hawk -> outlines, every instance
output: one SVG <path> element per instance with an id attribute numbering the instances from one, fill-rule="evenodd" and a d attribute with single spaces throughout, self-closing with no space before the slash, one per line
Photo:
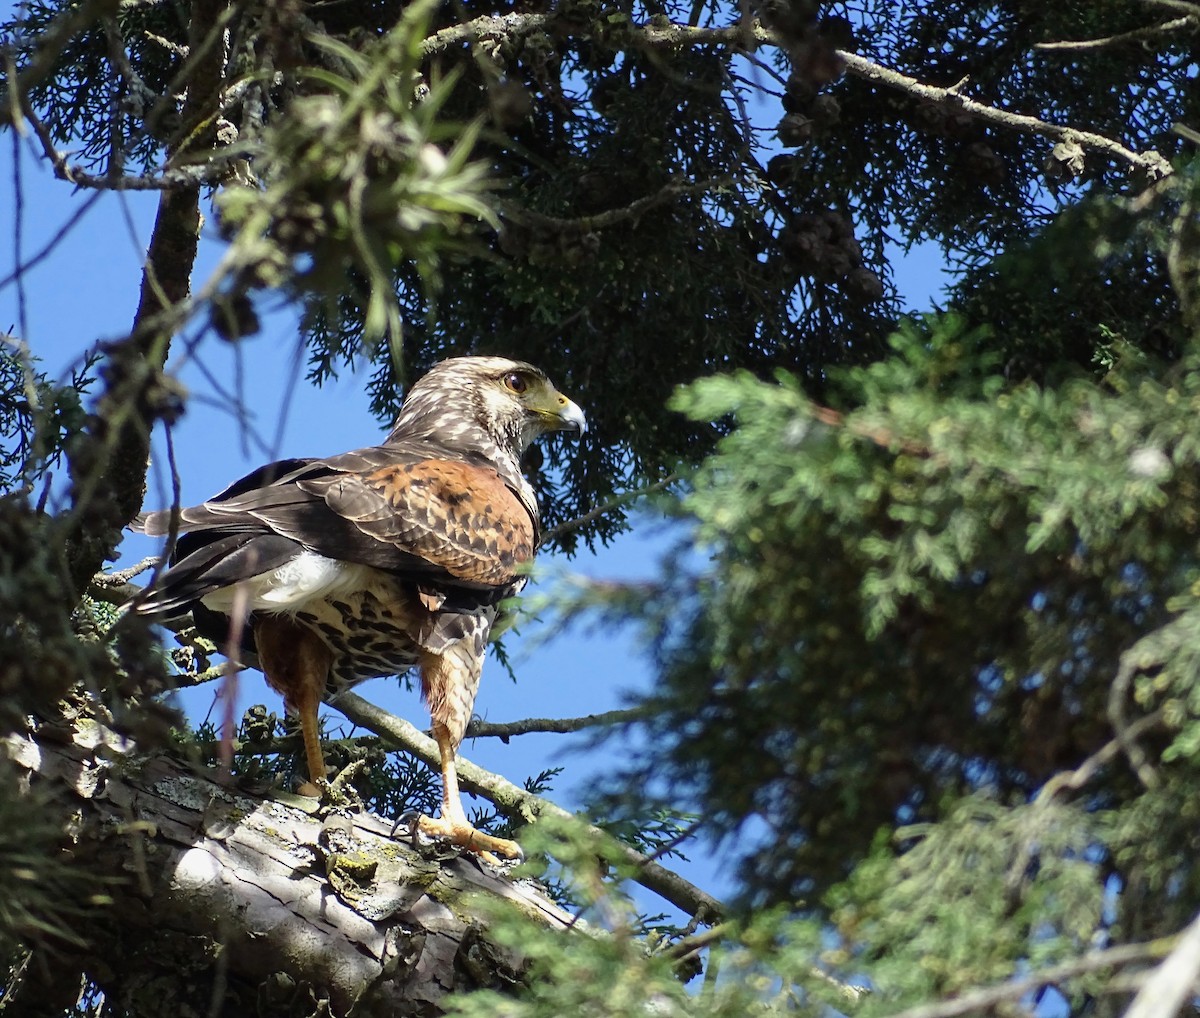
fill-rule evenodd
<path id="1" fill-rule="evenodd" d="M 486 856 L 520 857 L 517 844 L 476 831 L 465 818 L 454 760 L 470 719 L 490 630 L 501 601 L 519 592 L 539 541 L 538 510 L 533 490 L 519 468 L 521 454 L 539 435 L 553 430 L 586 431 L 585 414 L 531 364 L 497 357 L 462 357 L 442 361 L 411 386 L 392 430 L 383 444 L 325 458 L 284 460 L 259 468 L 201 505 L 177 511 L 179 535 L 170 566 L 133 610 L 152 619 L 192 614 L 199 630 L 221 642 L 244 625 L 267 681 L 299 719 L 310 776 L 317 784 L 327 779 L 316 719 L 320 702 L 368 678 L 398 674 L 416 665 L 440 754 L 443 794 L 440 820 L 422 816 L 419 828 Z M 139 530 L 165 536 L 172 526 L 172 510 L 140 516 Z"/>

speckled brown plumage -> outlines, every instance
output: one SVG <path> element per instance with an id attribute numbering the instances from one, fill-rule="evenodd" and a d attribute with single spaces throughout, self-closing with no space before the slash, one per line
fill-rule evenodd
<path id="1" fill-rule="evenodd" d="M 135 609 L 146 616 L 167 617 L 191 612 L 200 628 L 219 642 L 244 629 L 271 685 L 301 719 L 312 780 L 326 779 L 317 734 L 318 703 L 367 678 L 398 673 L 417 664 L 442 756 L 444 787 L 442 818 L 421 825 L 478 852 L 516 855 L 516 845 L 481 835 L 467 824 L 457 790 L 454 756 L 471 715 L 490 629 L 502 600 L 519 592 L 538 541 L 537 506 L 532 490 L 519 471 L 519 457 L 531 440 L 547 430 L 585 430 L 584 415 L 533 366 L 500 358 L 457 358 L 439 364 L 411 387 L 389 438 L 381 445 L 323 458 L 288 460 L 262 467 L 201 505 L 178 511 L 179 536 L 170 567 Z M 158 512 L 138 521 L 148 534 L 169 532 L 171 512 Z M 247 625 L 231 625 L 240 610 Z"/>

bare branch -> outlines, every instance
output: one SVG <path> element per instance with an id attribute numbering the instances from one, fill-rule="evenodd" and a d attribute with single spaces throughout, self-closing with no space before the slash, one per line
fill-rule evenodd
<path id="1" fill-rule="evenodd" d="M 1079 51 L 1094 50 L 1125 43 L 1146 41 L 1187 28 L 1194 30 L 1200 25 L 1197 15 L 1187 15 L 1157 25 L 1147 26 L 1111 36 L 1087 40 L 1035 43 L 1033 49 L 1043 51 Z"/>
<path id="2" fill-rule="evenodd" d="M 914 1007 L 893 1014 L 889 1018 L 951 1018 L 990 1008 L 1002 1002 L 1019 998 L 1044 986 L 1053 985 L 1088 973 L 1118 968 L 1164 957 L 1171 951 L 1177 941 L 1176 936 L 1143 943 L 1124 945 L 1108 949 L 1089 952 L 1074 960 L 1048 968 L 1023 978 L 1013 980 L 994 986 L 968 991 L 953 999 Z M 1166 1014 L 1157 1010 L 1155 1014 Z"/>
<path id="3" fill-rule="evenodd" d="M 849 73 L 931 102 L 951 106 L 979 119 L 1019 132 L 1073 142 L 1094 150 L 1103 152 L 1144 172 L 1153 180 L 1165 178 L 1174 172 L 1169 162 L 1157 151 L 1135 152 L 1104 136 L 1070 127 L 1049 123 L 1034 117 L 999 109 L 963 96 L 958 90 L 962 83 L 949 87 L 938 87 L 925 84 L 912 77 L 882 66 L 860 56 L 843 51 L 838 51 Z"/>
<path id="4" fill-rule="evenodd" d="M 421 45 L 422 56 L 434 55 L 461 43 L 472 42 L 490 38 L 505 39 L 516 38 L 546 29 L 552 23 L 552 16 L 541 14 L 518 14 L 514 13 L 498 16 L 484 15 L 467 22 L 442 29 L 424 40 Z"/>
<path id="5" fill-rule="evenodd" d="M 506 742 L 513 736 L 538 733 L 552 733 L 561 734 L 577 732 L 589 728 L 613 725 L 645 718 L 645 711 L 639 708 L 615 710 L 573 718 L 531 718 L 505 723 L 494 723 L 474 718 L 467 727 L 465 738 L 496 737 Z"/>
<path id="6" fill-rule="evenodd" d="M 510 202 L 498 202 L 497 209 L 502 216 L 523 226 L 580 234 L 589 233 L 621 223 L 635 220 L 649 210 L 668 203 L 677 197 L 689 194 L 705 194 L 723 186 L 728 186 L 734 182 L 731 177 L 724 176 L 700 181 L 678 180 L 669 182 L 653 194 L 636 199 L 628 205 L 593 215 L 575 218 L 559 218 L 537 213 Z"/>
<path id="7" fill-rule="evenodd" d="M 226 178 L 233 157 L 225 158 L 216 152 L 201 166 L 168 170 L 152 175 L 131 176 L 115 173 L 95 175 L 70 164 L 67 154 L 57 149 L 49 132 L 23 95 L 15 98 L 20 103 L 22 115 L 32 128 L 41 146 L 44 155 L 53 168 L 55 176 L 79 188 L 114 191 L 163 191 L 198 187 L 204 183 L 213 183 Z"/>
<path id="8" fill-rule="evenodd" d="M 154 982 L 177 977 L 182 964 L 196 978 L 173 988 L 167 1014 L 212 1014 L 212 1003 L 243 1000 L 227 986 L 262 987 L 264 973 L 285 973 L 292 986 L 318 986 L 325 1014 L 442 1014 L 447 991 L 467 989 L 508 963 L 509 955 L 488 949 L 462 964 L 472 943 L 488 945 L 487 921 L 474 902 L 503 900 L 546 929 L 567 932 L 572 918 L 528 881 L 516 881 L 461 855 L 443 858 L 392 836 L 389 822 L 368 814 L 338 817 L 316 816 L 313 801 L 281 793 L 267 799 L 217 782 L 161 755 L 146 758 L 131 752 L 132 746 L 89 718 L 0 738 L 0 757 L 23 777 L 22 787 L 44 785 L 56 794 L 31 800 L 28 809 L 50 813 L 90 847 L 85 871 L 102 889 L 69 928 L 79 939 L 56 936 L 53 973 L 72 963 L 95 974 L 119 1013 L 146 1014 L 146 1009 L 130 1007 L 122 971 L 155 971 Z M 65 842 L 61 865 L 83 870 L 83 865 Z M 23 1007 L 19 1013 L 49 1013 L 43 1007 Z M 218 1013 L 240 1013 L 236 1006 Z"/>
<path id="9" fill-rule="evenodd" d="M 1134 741 L 1143 733 L 1155 727 L 1163 721 L 1163 711 L 1157 710 L 1124 727 L 1124 737 L 1115 737 L 1094 753 L 1075 769 L 1057 774 L 1045 783 L 1035 799 L 1035 804 L 1047 803 L 1060 793 L 1069 790 L 1077 790 L 1085 786 L 1102 766 L 1112 761 L 1123 750 L 1125 741 Z"/>
<path id="10" fill-rule="evenodd" d="M 679 480 L 679 475 L 673 473 L 658 481 L 638 489 L 621 493 L 603 504 L 576 518 L 563 522 L 545 532 L 542 543 L 549 543 L 566 533 L 579 528 L 615 509 L 648 494 L 663 490 Z"/>
<path id="11" fill-rule="evenodd" d="M 1159 787 L 1159 779 L 1137 739 L 1144 727 L 1138 723 L 1131 724 L 1126 718 L 1125 705 L 1134 676 L 1139 670 L 1159 666 L 1163 644 L 1169 642 L 1175 630 L 1169 626 L 1140 640 L 1121 654 L 1117 673 L 1110 688 L 1107 704 L 1107 716 L 1114 730 L 1117 747 L 1124 753 L 1139 780 L 1147 789 Z"/>
<path id="12" fill-rule="evenodd" d="M 664 956 L 678 960 L 682 960 L 698 955 L 700 951 L 727 937 L 732 930 L 732 925 L 728 923 L 721 923 L 677 941 L 664 950 Z"/>
<path id="13" fill-rule="evenodd" d="M 63 49 L 74 39 L 102 17 L 116 15 L 120 0 L 86 0 L 82 4 L 67 6 L 38 37 L 38 45 L 25 69 L 7 84 L 11 96 L 24 96 L 52 72 Z M 14 123 L 18 112 L 16 104 L 11 102 L 0 105 L 0 126 Z"/>
<path id="14" fill-rule="evenodd" d="M 749 51 L 761 43 L 772 42 L 774 38 L 755 20 L 745 20 L 740 24 L 727 27 L 703 28 L 680 24 L 651 22 L 643 25 L 627 25 L 622 28 L 632 44 L 652 49 L 704 45 L 736 46 Z M 464 23 L 442 29 L 422 42 L 422 55 L 427 56 L 442 52 L 458 44 L 486 40 L 512 39 L 563 26 L 565 21 L 560 15 L 528 14 L 485 15 Z"/>
<path id="15" fill-rule="evenodd" d="M 612 844 L 637 871 L 634 880 L 692 916 L 703 908 L 714 922 L 727 912 L 722 903 L 682 877 L 614 839 Z M 547 800 L 528 792 L 460 757 L 458 763 L 459 779 L 465 789 L 487 798 L 507 815 L 532 823 L 543 814 L 572 819 L 572 814 Z M 333 704 L 354 723 L 375 732 L 433 766 L 439 766 L 440 758 L 436 743 L 410 723 L 372 705 L 354 693 L 342 693 Z M 598 828 L 591 828 L 592 833 L 605 838 L 612 837 Z"/>
<path id="16" fill-rule="evenodd" d="M 155 43 L 174 55 L 186 59 L 190 54 L 188 46 L 182 46 L 147 30 L 143 30 L 142 34 L 147 40 Z"/>
<path id="17" fill-rule="evenodd" d="M 854 53 L 836 51 L 848 73 L 925 100 L 953 106 L 977 118 L 1017 131 L 1075 143 L 1106 154 L 1145 172 L 1154 181 L 1173 174 L 1171 164 L 1156 151 L 1137 153 L 1102 135 L 1003 110 L 969 98 L 959 92 L 965 81 L 949 87 L 932 86 Z M 699 28 L 654 20 L 646 24 L 622 26 L 622 40 L 632 48 L 648 49 L 716 45 L 750 52 L 762 45 L 781 46 L 781 41 L 756 20 L 745 20 L 729 27 Z M 561 19 L 541 14 L 511 14 L 496 17 L 486 16 L 441 30 L 423 41 L 422 49 L 425 56 L 440 52 L 456 44 L 485 39 L 511 39 L 560 27 Z M 1189 19 L 1200 13 L 1195 5 L 1171 0 L 1172 9 L 1184 10 Z M 1156 0 L 1166 5 L 1169 0 Z"/>
<path id="18" fill-rule="evenodd" d="M 160 556 L 150 556 L 143 559 L 134 565 L 122 570 L 111 573 L 98 573 L 94 575 L 92 581 L 93 587 L 101 587 L 116 588 L 128 585 L 132 578 L 154 567 L 160 560 Z"/>
<path id="19" fill-rule="evenodd" d="M 1200 973 L 1200 916 L 1199 914 L 1179 936 L 1177 944 L 1165 960 L 1144 981 L 1137 995 L 1126 1012 L 1124 1018 L 1156 1018 L 1176 1014 L 1185 999 L 1193 995 L 1193 988 Z"/>

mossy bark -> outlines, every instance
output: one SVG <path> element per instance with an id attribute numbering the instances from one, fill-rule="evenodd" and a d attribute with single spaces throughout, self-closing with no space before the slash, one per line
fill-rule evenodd
<path id="1" fill-rule="evenodd" d="M 54 947 L 56 972 L 85 973 L 122 1011 L 135 1016 L 238 1015 L 437 1016 L 449 991 L 484 985 L 511 987 L 519 981 L 519 963 L 488 940 L 485 915 L 496 907 L 515 907 L 565 932 L 571 919 L 536 888 L 457 854 L 430 856 L 371 814 L 318 818 L 314 801 L 286 795 L 265 798 L 215 782 L 210 775 L 164 757 L 144 758 L 107 730 L 89 721 L 13 735 L 0 745 L 33 784 L 55 786 L 69 838 L 62 852 L 94 873 L 96 885 L 112 902 L 91 908 L 75 930 L 83 947 Z"/>

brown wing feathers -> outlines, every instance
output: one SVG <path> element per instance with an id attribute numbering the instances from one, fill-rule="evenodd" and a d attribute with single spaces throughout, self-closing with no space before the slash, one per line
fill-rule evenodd
<path id="1" fill-rule="evenodd" d="M 527 508 L 493 469 L 454 461 L 434 459 L 380 468 L 368 473 L 301 482 L 298 487 L 321 496 L 337 516 L 352 523 L 366 537 L 418 558 L 457 580 L 491 587 L 512 581 L 518 565 L 532 559 L 535 548 L 535 524 Z"/>
<path id="2" fill-rule="evenodd" d="M 182 532 L 172 567 L 140 611 L 154 613 L 186 610 L 189 603 L 219 588 L 277 568 L 306 549 L 331 558 L 379 568 L 424 584 L 439 582 L 479 590 L 511 583 L 520 564 L 533 558 L 537 538 L 534 518 L 523 502 L 490 467 L 440 458 L 415 458 L 428 451 L 422 442 L 406 453 L 394 447 L 375 447 L 323 460 L 288 460 L 257 470 L 207 502 L 181 511 L 179 528 Z M 147 534 L 165 534 L 170 528 L 170 512 L 150 513 L 139 522 Z"/>

